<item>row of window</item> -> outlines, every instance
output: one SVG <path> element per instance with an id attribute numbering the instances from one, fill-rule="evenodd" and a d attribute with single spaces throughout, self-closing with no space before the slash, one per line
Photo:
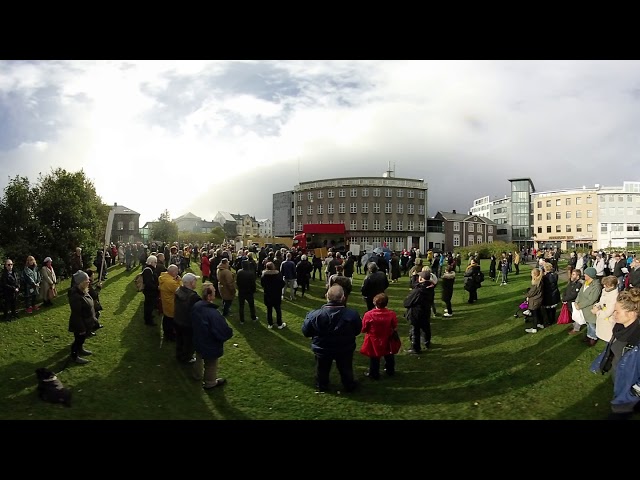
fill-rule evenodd
<path id="1" fill-rule="evenodd" d="M 467 226 L 467 231 L 470 232 L 475 232 L 482 233 L 483 229 L 483 224 L 481 223 L 476 224 L 472 223 L 468 223 Z M 460 231 L 460 222 L 453 222 L 453 231 Z M 493 232 L 493 225 L 488 225 L 487 228 L 487 233 L 492 234 Z"/>
<path id="2" fill-rule="evenodd" d="M 320 199 L 324 198 L 324 190 L 320 190 L 316 192 L 311 191 L 307 192 L 307 200 L 314 200 L 314 198 Z M 407 198 L 414 198 L 414 191 L 412 190 L 396 189 L 396 198 L 403 198 L 406 191 Z M 381 197 L 381 188 L 372 188 L 372 197 Z M 389 198 L 393 197 L 393 189 L 389 188 L 384 189 L 385 197 Z M 354 198 L 358 197 L 358 188 L 350 188 L 350 197 Z M 338 189 L 338 198 L 346 198 L 346 189 Z M 362 197 L 369 197 L 369 188 L 361 188 Z M 335 194 L 334 190 L 332 189 L 327 190 L 327 198 L 334 198 Z M 425 192 L 419 189 L 417 197 L 419 199 L 424 199 Z M 302 201 L 303 197 L 303 193 L 298 191 L 298 201 Z"/>
<path id="3" fill-rule="evenodd" d="M 474 245 L 474 240 L 477 239 L 477 243 L 480 244 L 484 242 L 482 235 L 477 235 L 475 238 L 474 235 L 468 235 L 467 242 L 467 246 Z M 455 247 L 459 247 L 460 245 L 460 235 L 453 235 L 453 246 Z M 487 243 L 493 243 L 493 236 L 488 236 L 487 239 Z"/>
<path id="4" fill-rule="evenodd" d="M 601 226 L 601 233 L 607 233 L 607 231 L 616 232 L 621 232 L 625 231 L 625 224 L 621 223 L 614 223 L 610 224 L 610 229 L 607 223 L 602 223 Z M 628 223 L 630 224 L 626 224 L 626 231 L 631 232 L 640 232 L 640 224 Z"/>
<path id="5" fill-rule="evenodd" d="M 576 233 L 579 233 L 583 231 L 582 224 L 575 224 Z M 586 232 L 593 232 L 593 224 L 586 224 Z M 555 233 L 562 233 L 562 225 L 555 225 Z M 572 225 L 565 225 L 565 232 L 570 233 L 572 230 Z M 546 233 L 552 233 L 552 226 L 548 225 L 550 226 L 546 226 Z M 540 226 L 536 228 L 538 233 L 543 233 L 543 227 Z"/>
<path id="6" fill-rule="evenodd" d="M 583 210 L 575 210 L 575 218 L 582 218 Z M 593 218 L 593 210 L 586 210 L 586 218 Z M 572 211 L 565 211 L 565 219 L 572 219 Z M 555 212 L 555 219 L 559 220 L 562 219 L 562 212 Z M 552 220 L 552 213 L 546 213 L 546 220 Z M 537 214 L 537 221 L 543 221 L 542 214 Z"/>
<path id="7" fill-rule="evenodd" d="M 561 197 L 555 200 L 555 206 L 562 206 L 563 203 Z M 575 204 L 578 205 L 582 204 L 582 197 L 575 197 Z M 592 204 L 593 197 L 590 196 L 586 197 L 586 204 Z M 565 205 L 570 207 L 572 198 L 565 198 Z M 547 207 L 552 207 L 552 200 L 546 200 L 545 205 Z M 537 201 L 537 208 L 542 208 L 542 201 Z"/>
<path id="8" fill-rule="evenodd" d="M 393 223 L 391 220 L 387 220 L 383 223 L 379 220 L 373 220 L 372 224 L 372 230 L 380 230 L 382 225 L 384 230 L 393 230 Z M 406 231 L 416 231 L 416 224 L 412 221 L 408 221 Z M 358 220 L 351 220 L 349 226 L 350 230 L 358 230 Z M 362 220 L 360 223 L 361 227 L 360 230 L 369 230 L 369 224 L 368 220 Z M 403 221 L 397 221 L 395 225 L 397 231 L 403 231 L 405 230 Z M 417 223 L 418 226 L 417 231 L 423 232 L 425 227 L 424 220 Z M 303 222 L 298 222 L 298 231 L 302 231 Z M 329 220 L 328 224 L 333 224 L 333 220 Z M 340 220 L 339 223 L 344 224 L 345 220 Z M 314 222 L 315 223 L 322 223 L 322 221 Z"/>
<path id="9" fill-rule="evenodd" d="M 389 214 L 393 213 L 393 203 L 386 203 L 384 207 L 384 213 Z M 381 203 L 372 203 L 372 213 L 381 213 Z M 350 203 L 349 208 L 350 213 L 354 214 L 358 213 L 358 203 Z M 361 213 L 365 214 L 369 214 L 369 204 L 364 202 L 361 206 Z M 346 203 L 338 203 L 338 213 L 346 213 Z M 324 214 L 324 205 L 319 203 L 316 207 L 316 211 L 318 215 Z M 396 211 L 399 215 L 404 213 L 404 204 L 396 204 Z M 415 209 L 413 204 L 407 204 L 407 214 L 411 215 L 415 213 Z M 335 209 L 333 204 L 327 204 L 327 214 L 333 214 Z M 425 209 L 424 205 L 418 205 L 418 215 L 424 215 Z M 314 209 L 313 205 L 307 205 L 307 214 L 312 216 Z M 297 206 L 297 215 L 303 215 L 303 206 Z"/>

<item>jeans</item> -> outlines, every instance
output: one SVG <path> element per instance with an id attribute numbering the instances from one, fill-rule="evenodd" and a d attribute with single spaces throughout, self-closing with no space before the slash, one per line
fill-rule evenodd
<path id="1" fill-rule="evenodd" d="M 587 337 L 588 337 L 592 339 L 597 340 L 596 329 L 596 324 L 594 323 L 587 322 Z"/>

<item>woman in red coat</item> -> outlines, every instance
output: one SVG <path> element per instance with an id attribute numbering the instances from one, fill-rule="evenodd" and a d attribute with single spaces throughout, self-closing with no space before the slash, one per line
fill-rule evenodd
<path id="1" fill-rule="evenodd" d="M 202 279 L 203 283 L 209 280 L 210 274 L 210 261 L 206 253 L 206 252 L 202 254 L 201 261 L 201 265 Z"/>
<path id="2" fill-rule="evenodd" d="M 389 298 L 385 293 L 379 293 L 373 299 L 375 308 L 366 312 L 362 320 L 362 333 L 366 334 L 360 352 L 364 355 L 370 357 L 369 371 L 364 374 L 372 379 L 377 380 L 380 378 L 380 358 L 384 356 L 385 362 L 385 370 L 388 376 L 394 375 L 395 371 L 395 360 L 394 353 L 398 353 L 399 345 L 394 348 L 391 345 L 391 336 L 397 328 L 398 322 L 397 317 L 395 312 L 386 308 L 387 307 Z"/>

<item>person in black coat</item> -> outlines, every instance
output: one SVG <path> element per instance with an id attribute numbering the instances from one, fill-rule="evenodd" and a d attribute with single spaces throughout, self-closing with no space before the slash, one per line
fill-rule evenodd
<path id="1" fill-rule="evenodd" d="M 17 317 L 16 308 L 17 298 L 19 291 L 19 281 L 17 276 L 13 270 L 13 262 L 11 259 L 7 259 L 0 279 L 0 285 L 2 289 L 4 300 L 4 319 L 7 321 Z M 9 315 L 9 310 L 11 310 L 11 318 Z"/>
<path id="2" fill-rule="evenodd" d="M 374 262 L 370 262 L 367 266 L 369 274 L 364 280 L 361 289 L 361 293 L 364 298 L 367 305 L 367 310 L 371 310 L 375 308 L 373 303 L 373 299 L 377 294 L 382 293 L 389 287 L 389 282 L 385 273 L 378 270 L 378 265 Z"/>
<path id="3" fill-rule="evenodd" d="M 556 314 L 557 306 L 561 301 L 559 288 L 558 287 L 558 275 L 554 270 L 554 266 L 550 263 L 545 263 L 544 270 L 544 274 L 542 279 L 543 301 L 543 306 L 546 313 L 543 319 L 545 327 L 555 324 L 556 320 Z"/>
<path id="4" fill-rule="evenodd" d="M 455 264 L 448 264 L 446 269 L 441 278 L 440 282 L 442 286 L 442 299 L 445 305 L 444 317 L 452 317 L 453 315 L 451 300 L 452 300 L 454 284 L 455 280 Z"/>
<path id="5" fill-rule="evenodd" d="M 236 278 L 236 285 L 238 294 L 239 310 L 240 324 L 244 324 L 244 312 L 245 300 L 249 306 L 251 318 L 254 322 L 258 320 L 255 308 L 254 295 L 256 291 L 256 276 L 255 271 L 251 266 L 249 260 L 243 260 L 241 264 L 241 269 L 237 271 Z"/>
<path id="6" fill-rule="evenodd" d="M 308 260 L 306 255 L 302 254 L 300 261 L 296 264 L 296 278 L 298 286 L 294 290 L 294 295 L 297 294 L 297 289 L 301 287 L 302 293 L 302 298 L 304 298 L 305 293 L 310 287 L 310 283 L 311 273 L 313 268 L 311 264 Z"/>
<path id="7" fill-rule="evenodd" d="M 435 285 L 431 280 L 431 272 L 428 270 L 424 270 L 418 274 L 418 282 L 408 295 L 403 302 L 403 306 L 407 309 L 406 316 L 411 325 L 410 338 L 413 347 L 406 352 L 412 354 L 417 354 L 421 353 L 421 332 L 424 333 L 424 345 L 427 350 L 431 345 L 431 334 L 430 317 L 435 295 Z"/>
<path id="8" fill-rule="evenodd" d="M 496 259 L 495 255 L 491 255 L 490 259 L 491 259 L 490 263 L 489 272 L 490 279 L 495 282 L 496 276 Z"/>
<path id="9" fill-rule="evenodd" d="M 480 267 L 477 263 L 474 257 L 468 266 L 465 271 L 464 276 L 464 289 L 469 292 L 469 296 L 468 303 L 471 304 L 478 300 L 477 293 L 477 289 L 481 287 L 480 274 Z"/>
<path id="10" fill-rule="evenodd" d="M 275 308 L 276 314 L 276 321 L 279 329 L 286 327 L 286 323 L 282 322 L 282 311 L 281 307 L 283 287 L 286 285 L 282 275 L 273 262 L 267 262 L 260 281 L 264 292 L 264 303 L 267 310 L 267 320 L 269 329 L 273 328 L 273 311 Z"/>
<path id="11" fill-rule="evenodd" d="M 316 271 L 317 271 L 319 276 L 319 280 L 322 281 L 322 274 L 323 264 L 322 259 L 318 256 L 314 254 L 313 258 L 312 259 L 312 268 L 313 266 L 312 275 L 312 279 L 315 280 Z"/>
<path id="12" fill-rule="evenodd" d="M 582 272 L 580 269 L 573 269 L 569 279 L 569 281 L 562 296 L 561 300 L 563 304 L 567 304 L 569 310 L 570 316 L 573 311 L 572 303 L 575 302 L 579 292 L 583 285 L 581 280 Z"/>
<path id="13" fill-rule="evenodd" d="M 153 319 L 153 310 L 157 307 L 159 295 L 159 281 L 156 273 L 157 259 L 156 255 L 150 255 L 146 260 L 146 264 L 142 272 L 143 284 L 144 284 L 143 293 L 145 298 L 144 303 L 144 323 L 149 326 L 155 326 L 156 324 Z"/>

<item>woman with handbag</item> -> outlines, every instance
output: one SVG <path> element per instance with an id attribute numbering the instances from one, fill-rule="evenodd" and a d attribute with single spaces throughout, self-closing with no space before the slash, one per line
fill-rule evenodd
<path id="1" fill-rule="evenodd" d="M 374 297 L 373 301 L 375 308 L 366 312 L 362 319 L 362 328 L 361 332 L 366 334 L 360 352 L 364 355 L 369 357 L 369 370 L 364 374 L 371 379 L 376 380 L 380 379 L 380 358 L 384 356 L 385 362 L 385 371 L 387 375 L 392 376 L 395 374 L 395 353 L 399 352 L 400 344 L 399 336 L 397 336 L 397 328 L 398 322 L 396 313 L 392 310 L 387 309 L 389 298 L 385 293 L 379 293 Z M 396 338 L 393 340 L 394 333 Z"/>

